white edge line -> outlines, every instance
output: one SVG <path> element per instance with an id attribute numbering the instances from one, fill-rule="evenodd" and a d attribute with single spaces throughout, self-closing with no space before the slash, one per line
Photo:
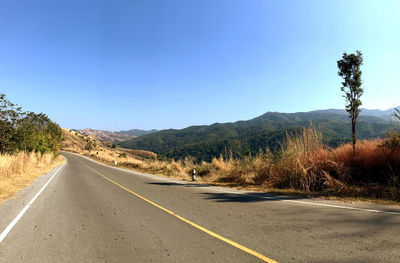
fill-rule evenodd
<path id="1" fill-rule="evenodd" d="M 246 195 L 254 197 L 261 199 L 273 200 L 283 202 L 295 203 L 300 204 L 317 206 L 335 208 L 341 209 L 345 209 L 359 211 L 370 212 L 386 214 L 396 215 L 400 215 L 400 212 L 390 211 L 378 210 L 374 209 L 362 208 L 346 206 L 337 205 L 320 203 L 314 202 L 309 202 L 305 201 L 295 200 L 280 198 L 279 196 L 275 197 L 263 196 L 256 195 L 251 193 L 235 192 L 223 189 L 215 188 L 211 186 L 210 188 L 216 191 L 217 191 L 236 194 Z"/>
<path id="2" fill-rule="evenodd" d="M 379 210 L 365 208 L 361 208 L 346 206 L 337 205 L 320 203 L 314 202 L 310 202 L 297 200 L 285 199 L 277 197 L 260 196 L 234 189 L 231 190 L 210 186 L 206 189 L 212 189 L 216 191 L 245 195 L 256 197 L 262 199 L 274 200 L 284 202 L 294 203 L 306 205 L 310 205 L 323 207 L 327 207 L 341 209 L 345 209 L 357 211 L 371 212 L 375 213 L 396 215 L 400 215 L 400 212 Z M 100 165 L 122 171 L 145 177 L 149 177 L 155 179 L 173 182 L 178 182 L 184 184 L 197 184 L 194 182 L 190 182 L 176 179 L 166 178 L 161 176 L 150 174 L 143 173 L 121 168 L 108 165 L 97 161 L 86 156 L 71 152 L 63 151 L 64 152 L 78 156 L 86 159 Z"/>
<path id="3" fill-rule="evenodd" d="M 296 200 L 280 199 L 282 200 L 277 200 L 279 201 L 286 202 L 297 203 L 301 204 L 318 206 L 334 208 L 345 209 L 360 211 L 370 212 L 395 215 L 400 215 L 400 212 L 388 211 L 371 209 L 365 208 L 361 208 L 345 206 L 336 205 L 319 203 L 313 202 L 309 202 Z M 261 197 L 259 198 L 270 199 L 275 199 L 272 197 Z M 253 196 L 255 195 L 249 194 L 247 194 Z"/>
<path id="4" fill-rule="evenodd" d="M 28 203 L 19 213 L 13 220 L 5 229 L 0 235 L 0 245 L 4 239 L 7 235 L 17 223 L 21 218 L 24 214 L 34 202 L 37 198 L 47 186 L 53 179 L 64 165 L 65 164 L 61 164 L 60 166 L 53 175 L 47 182 L 37 193 Z"/>

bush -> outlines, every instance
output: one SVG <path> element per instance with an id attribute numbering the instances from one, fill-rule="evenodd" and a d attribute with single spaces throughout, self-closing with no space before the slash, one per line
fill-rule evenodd
<path id="1" fill-rule="evenodd" d="M 86 148 L 84 149 L 89 151 L 93 149 L 94 147 L 94 145 L 92 141 L 88 141 L 85 147 Z"/>
<path id="2" fill-rule="evenodd" d="M 196 175 L 202 177 L 203 177 L 209 174 L 210 173 L 210 169 L 207 165 L 203 164 L 203 165 L 196 167 Z M 192 173 L 189 174 L 192 175 Z"/>
<path id="3" fill-rule="evenodd" d="M 388 137 L 385 139 L 381 145 L 381 147 L 390 151 L 390 156 L 394 155 L 398 157 L 400 156 L 400 110 L 399 110 L 395 108 L 394 110 L 393 117 L 397 120 L 398 124 L 398 128 L 397 131 L 393 130 L 392 131 L 388 133 Z"/>

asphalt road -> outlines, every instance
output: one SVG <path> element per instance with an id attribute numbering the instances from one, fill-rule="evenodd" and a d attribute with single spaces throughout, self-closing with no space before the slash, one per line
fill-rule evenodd
<path id="1" fill-rule="evenodd" d="M 154 176 L 146 176 L 105 166 L 76 155 L 63 153 L 67 161 L 40 195 L 0 243 L 0 262 L 261 262 L 265 261 L 294 262 L 400 262 L 400 210 L 395 207 L 371 206 L 364 204 L 351 204 L 313 199 L 284 197 L 258 193 L 246 194 L 238 191 L 169 180 Z M 29 200 L 51 176 L 47 175 L 39 180 L 18 199 L 5 202 L 0 207 L 0 232 L 2 232 Z M 340 206 L 361 207 L 361 211 L 348 209 Z M 367 209 L 377 209 L 384 213 L 376 213 Z"/>

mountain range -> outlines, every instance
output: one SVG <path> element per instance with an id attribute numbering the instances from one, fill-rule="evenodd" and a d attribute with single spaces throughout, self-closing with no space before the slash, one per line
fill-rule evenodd
<path id="1" fill-rule="evenodd" d="M 231 123 L 217 123 L 210 125 L 193 126 L 178 130 L 174 129 L 162 130 L 149 134 L 119 142 L 121 147 L 151 151 L 167 157 L 177 159 L 192 156 L 198 161 L 204 160 L 210 161 L 213 157 L 217 157 L 231 151 L 235 157 L 250 153 L 254 155 L 260 150 L 268 149 L 273 150 L 278 149 L 286 134 L 299 132 L 304 127 L 308 127 L 311 123 L 321 131 L 324 137 L 324 142 L 331 147 L 351 140 L 351 123 L 346 111 L 338 109 L 330 109 L 306 112 L 289 113 L 269 112 L 250 120 Z M 390 121 L 390 111 L 372 110 L 363 109 L 358 119 L 357 126 L 357 139 L 370 139 L 380 137 L 393 126 Z"/>
<path id="2" fill-rule="evenodd" d="M 362 110 L 361 108 L 360 116 L 373 116 L 383 118 L 386 120 L 390 120 L 391 116 L 393 113 L 393 109 L 382 110 L 376 109 L 367 109 L 363 108 Z M 325 110 L 318 110 L 313 112 L 322 112 L 340 114 L 349 114 L 343 109 L 329 109 Z M 399 106 L 395 108 L 399 108 L 400 106 Z"/>
<path id="3" fill-rule="evenodd" d="M 101 141 L 105 142 L 109 142 L 116 143 L 139 137 L 145 135 L 156 132 L 158 131 L 154 129 L 152 130 L 146 130 L 134 129 L 123 131 L 116 131 L 118 132 L 110 131 L 98 130 L 94 129 L 86 128 L 88 129 L 78 130 L 74 130 L 79 132 L 82 134 L 95 137 Z"/>

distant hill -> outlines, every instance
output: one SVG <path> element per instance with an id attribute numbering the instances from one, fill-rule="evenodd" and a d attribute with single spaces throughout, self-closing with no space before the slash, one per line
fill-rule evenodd
<path id="1" fill-rule="evenodd" d="M 67 151 L 86 155 L 95 154 L 104 161 L 108 161 L 112 160 L 119 159 L 119 161 L 124 161 L 126 156 L 132 157 L 139 160 L 148 159 L 153 159 L 157 157 L 156 154 L 148 151 L 127 149 L 118 147 L 114 148 L 110 147 L 109 141 L 105 142 L 100 141 L 99 139 L 91 134 L 89 135 L 75 130 L 71 130 L 64 128 L 62 128 L 63 139 L 61 149 Z M 91 149 L 87 149 L 88 142 L 92 145 Z M 94 132 L 91 130 L 87 132 Z"/>
<path id="2" fill-rule="evenodd" d="M 124 131 L 120 131 L 116 132 L 117 134 L 126 135 L 133 135 L 138 137 L 153 133 L 157 132 L 159 131 L 155 129 L 149 130 L 132 129 Z"/>
<path id="3" fill-rule="evenodd" d="M 388 120 L 390 119 L 393 112 L 393 109 L 382 110 L 374 109 L 368 109 L 362 108 L 361 111 L 360 116 L 373 116 L 383 118 L 386 120 Z M 318 110 L 313 112 L 317 112 L 332 113 L 339 114 L 346 114 L 347 116 L 347 112 L 343 109 L 329 109 L 325 110 Z M 400 109 L 400 105 L 395 108 Z"/>
<path id="4" fill-rule="evenodd" d="M 88 129 L 79 130 L 75 130 L 84 135 L 85 135 L 97 138 L 99 140 L 105 142 L 116 142 L 114 143 L 120 142 L 138 137 L 134 135 L 124 134 L 119 134 L 115 132 L 109 131 L 97 130 L 88 128 Z"/>
<path id="5" fill-rule="evenodd" d="M 118 132 L 99 130 L 94 129 L 86 128 L 88 129 L 78 130 L 74 130 L 79 132 L 82 134 L 90 136 L 95 137 L 99 140 L 105 142 L 109 142 L 116 143 L 124 141 L 135 138 L 141 136 L 156 132 L 158 131 L 154 129 L 149 131 L 145 130 L 133 129 L 125 131 L 116 131 Z"/>
<path id="6" fill-rule="evenodd" d="M 151 151 L 172 158 L 183 158 L 189 155 L 195 157 L 198 161 L 203 160 L 209 161 L 213 158 L 230 151 L 236 156 L 242 155 L 250 150 L 252 154 L 256 154 L 260 149 L 264 151 L 267 147 L 273 150 L 277 149 L 287 133 L 296 133 L 303 127 L 307 127 L 312 123 L 323 132 L 325 144 L 335 146 L 351 140 L 351 125 L 350 120 L 345 111 L 337 110 L 321 110 L 306 112 L 290 113 L 268 112 L 256 118 L 246 121 L 239 121 L 232 123 L 216 123 L 211 125 L 193 126 L 178 130 L 172 129 L 164 130 L 118 143 L 121 147 Z M 370 110 L 365 110 L 359 118 L 357 126 L 357 135 L 359 139 L 369 139 L 383 136 L 384 132 L 388 130 L 391 126 L 389 119 L 385 117 L 390 111 L 369 111 L 376 116 L 364 115 Z"/>

